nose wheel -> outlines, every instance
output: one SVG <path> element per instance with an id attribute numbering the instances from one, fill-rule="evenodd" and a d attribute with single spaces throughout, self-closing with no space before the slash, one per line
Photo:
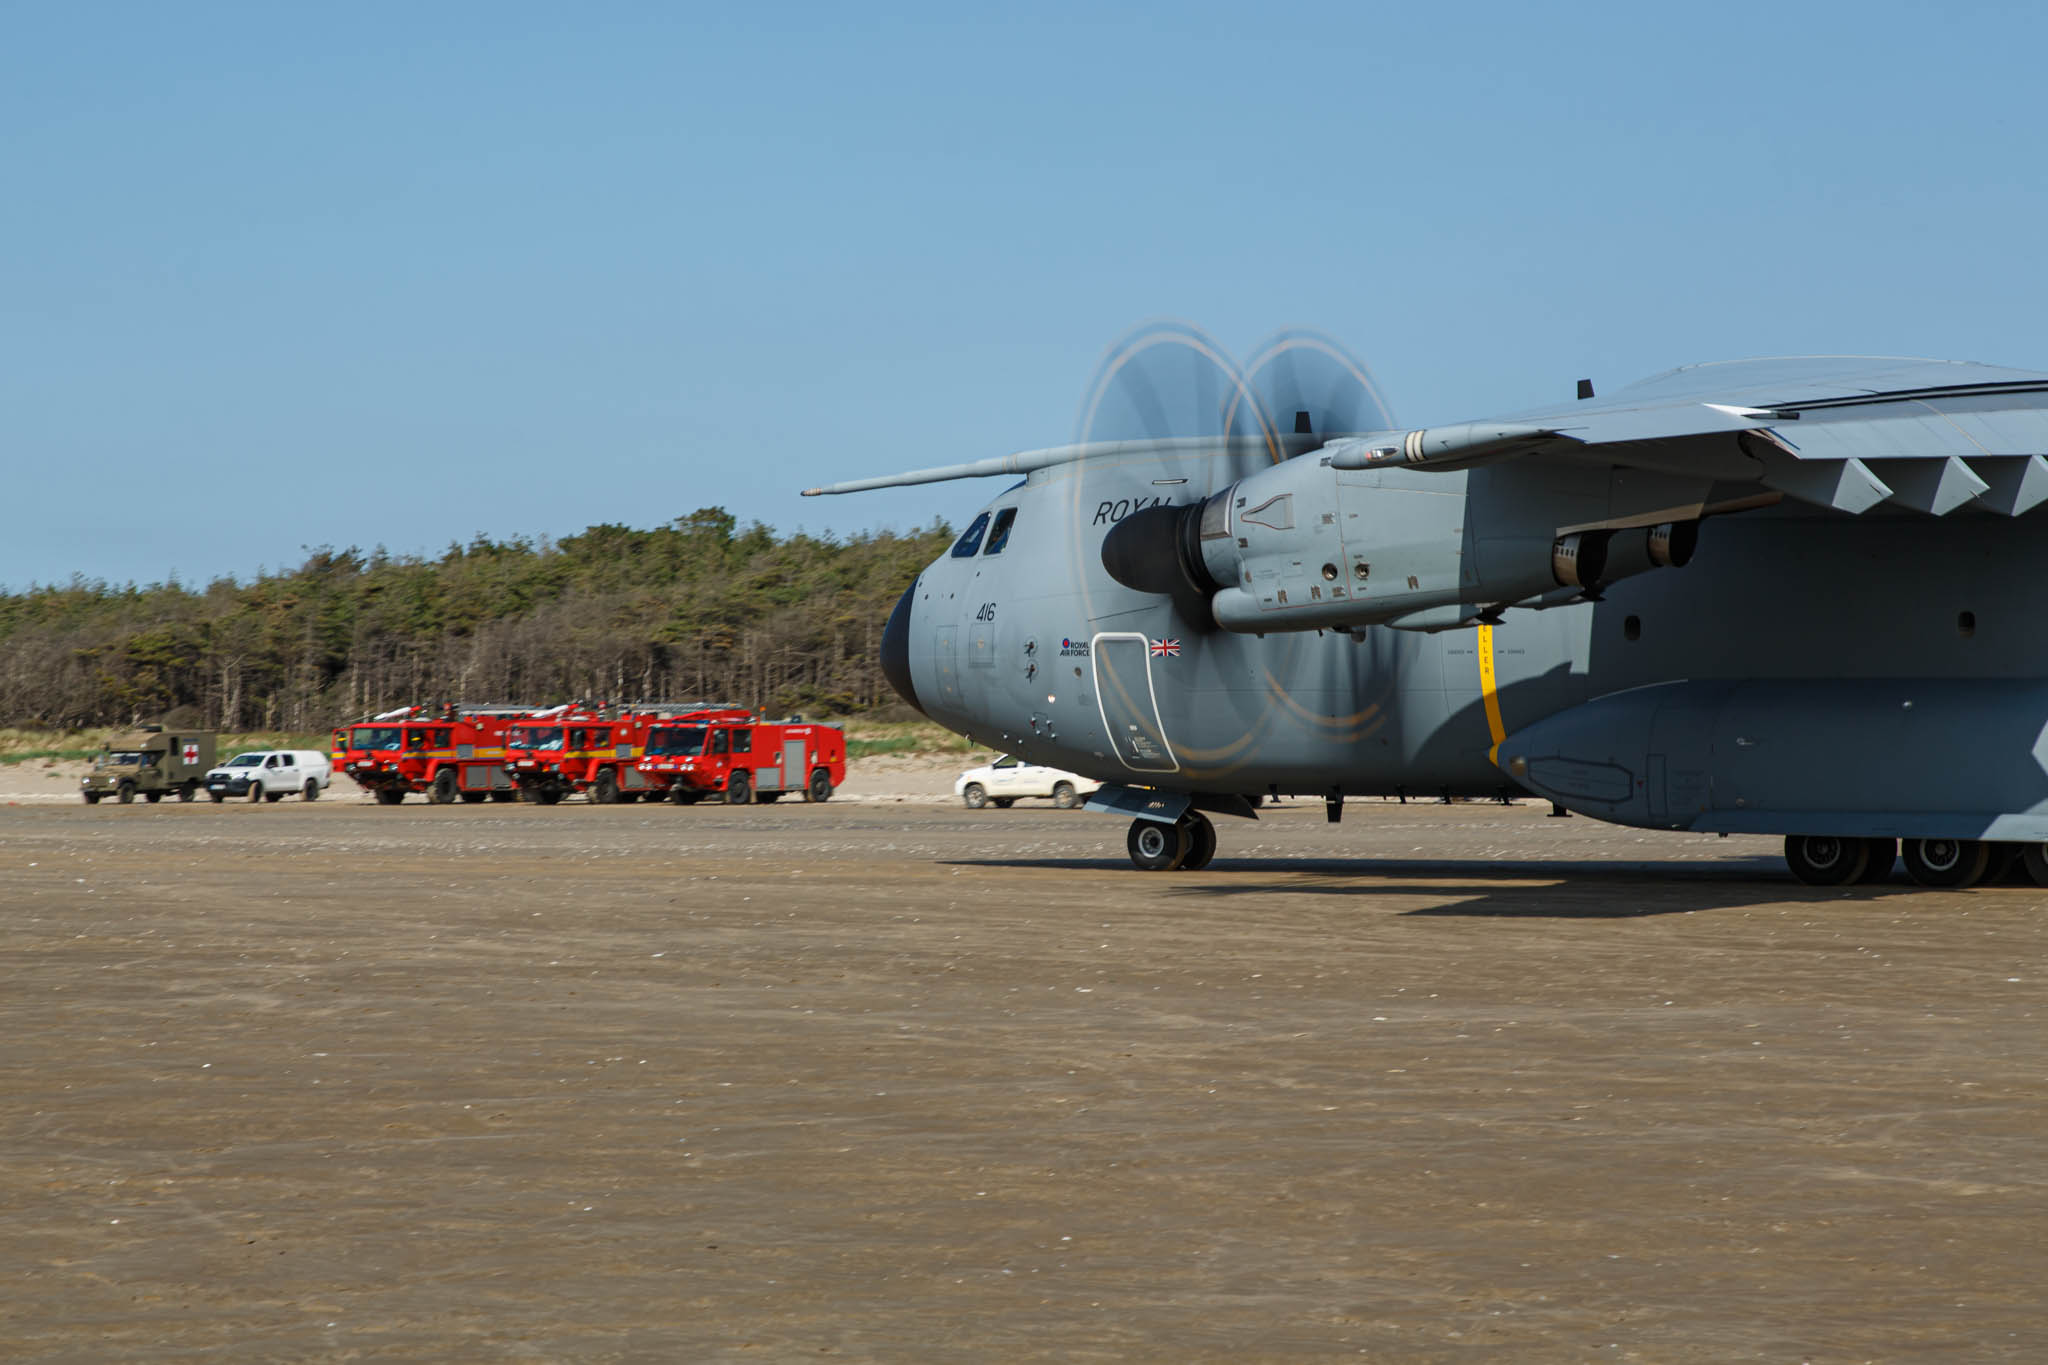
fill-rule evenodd
<path id="1" fill-rule="evenodd" d="M 1172 824 L 1146 819 L 1134 819 L 1127 836 L 1127 848 L 1134 866 L 1145 871 L 1200 870 L 1208 865 L 1216 852 L 1217 840 L 1213 823 L 1199 811 L 1189 810 Z"/>

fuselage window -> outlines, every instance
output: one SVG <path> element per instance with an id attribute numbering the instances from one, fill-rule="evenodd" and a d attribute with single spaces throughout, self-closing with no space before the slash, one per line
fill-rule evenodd
<path id="1" fill-rule="evenodd" d="M 1015 520 L 1017 508 L 1002 508 L 997 514 L 989 535 L 984 553 L 988 555 L 1001 554 L 1007 543 Z"/>
<path id="2" fill-rule="evenodd" d="M 983 536 L 989 524 L 990 515 L 987 511 L 977 516 L 953 547 L 951 553 L 952 557 L 973 557 L 980 548 Z"/>

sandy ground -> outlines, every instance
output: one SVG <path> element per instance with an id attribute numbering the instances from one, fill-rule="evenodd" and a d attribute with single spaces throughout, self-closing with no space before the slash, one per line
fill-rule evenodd
<path id="1" fill-rule="evenodd" d="M 2036 1361 L 2048 1354 L 2041 1286 L 2048 1274 L 2048 903 L 2032 889 L 1807 891 L 1786 880 L 1769 841 L 1644 835 L 1519 807 L 1355 804 L 1335 830 L 1308 804 L 1224 824 L 1219 862 L 1201 875 L 1132 872 L 1118 822 L 1082 813 L 877 801 L 754 807 L 82 805 L 71 799 L 0 807 L 0 904 L 8 943 L 0 1016 L 0 1355 L 26 1359 L 1047 1360 Z"/>

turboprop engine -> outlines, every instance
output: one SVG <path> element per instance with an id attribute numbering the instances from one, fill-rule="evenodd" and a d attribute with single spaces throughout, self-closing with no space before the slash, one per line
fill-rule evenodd
<path id="1" fill-rule="evenodd" d="M 1103 540 L 1104 570 L 1126 587 L 1171 596 L 1187 620 L 1241 633 L 1391 626 L 1428 632 L 1470 624 L 1512 605 L 1538 607 L 1585 599 L 1621 577 L 1688 563 L 1697 544 L 1698 520 L 1653 521 L 1628 506 L 1673 507 L 1705 489 L 1649 488 L 1620 501 L 1603 467 L 1560 476 L 1554 463 L 1540 473 L 1514 462 L 1444 470 L 1417 460 L 1371 460 L 1370 455 L 1401 450 L 1353 440 L 1289 460 L 1240 480 L 1196 505 L 1147 509 L 1122 520 Z M 1503 437 L 1495 427 L 1464 448 L 1489 453 L 1549 437 L 1539 431 Z"/>

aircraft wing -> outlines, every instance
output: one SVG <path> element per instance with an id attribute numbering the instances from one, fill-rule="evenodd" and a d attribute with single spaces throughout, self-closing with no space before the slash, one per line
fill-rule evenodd
<path id="1" fill-rule="evenodd" d="M 1337 468 L 1403 467 L 1452 469 L 1504 459 L 1570 459 L 1710 479 L 1719 485 L 1748 484 L 1855 515 L 1885 503 L 1938 517 L 1967 505 L 2015 517 L 2048 499 L 2048 375 L 1968 363 L 1908 359 L 1819 357 L 1696 365 L 1667 372 L 1600 399 L 1487 421 L 1334 442 L 1327 448 Z"/>

